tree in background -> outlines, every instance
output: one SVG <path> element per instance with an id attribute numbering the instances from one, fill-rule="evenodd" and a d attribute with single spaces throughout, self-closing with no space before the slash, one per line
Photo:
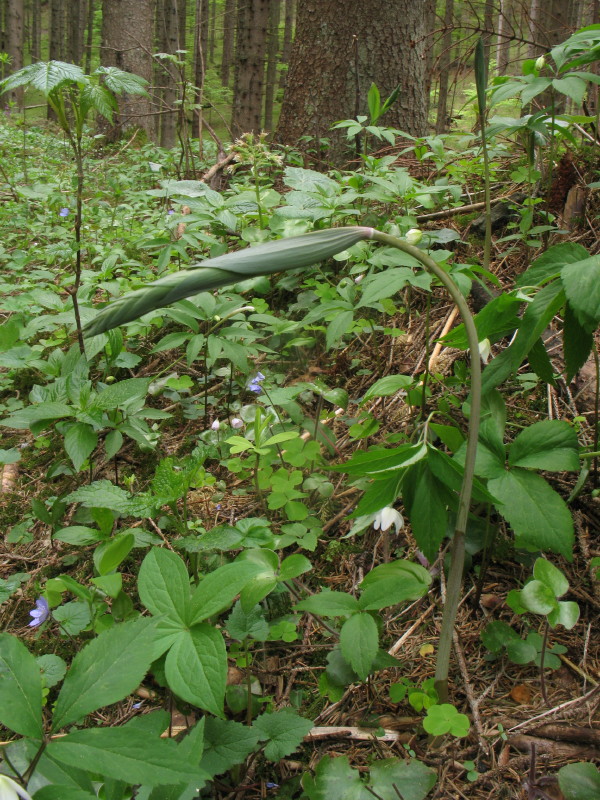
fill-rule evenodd
<path id="1" fill-rule="evenodd" d="M 139 76 L 149 83 L 152 79 L 152 67 L 154 4 L 153 0 L 103 0 L 101 61 L 104 66 L 112 66 Z M 117 135 L 118 131 L 138 126 L 146 132 L 149 138 L 153 138 L 155 134 L 155 119 L 152 115 L 151 99 L 148 95 L 132 94 L 124 94 L 119 97 L 119 112 L 116 116 L 111 138 Z"/>
<path id="2" fill-rule="evenodd" d="M 383 97 L 388 96 L 399 83 L 401 88 L 399 98 L 381 122 L 385 125 L 399 128 L 414 136 L 425 135 L 428 131 L 428 81 L 426 73 L 426 52 L 432 45 L 427 35 L 433 19 L 433 3 L 428 0 L 418 3 L 413 0 L 398 0 L 392 4 L 385 0 L 373 0 L 367 5 L 361 0 L 331 0 L 325 4 L 317 0 L 298 0 L 296 37 L 293 45 L 286 88 L 276 138 L 285 144 L 295 144 L 302 136 L 331 137 L 332 145 L 327 156 L 338 162 L 344 158 L 345 150 L 342 134 L 333 138 L 329 132 L 330 126 L 337 121 L 354 117 L 367 111 L 367 93 L 372 82 L 376 83 Z"/>
<path id="3" fill-rule="evenodd" d="M 259 132 L 262 127 L 263 93 L 265 78 L 265 66 L 270 0 L 247 0 L 238 4 L 235 56 L 232 125 L 235 135 L 250 131 Z"/>
<path id="4" fill-rule="evenodd" d="M 19 70 L 23 65 L 23 29 L 24 7 L 23 0 L 8 0 L 6 12 L 6 26 L 7 34 L 6 51 L 10 60 L 10 68 L 12 72 Z M 21 88 L 17 88 L 10 93 L 11 100 L 16 103 L 21 107 L 23 103 L 23 92 Z"/>

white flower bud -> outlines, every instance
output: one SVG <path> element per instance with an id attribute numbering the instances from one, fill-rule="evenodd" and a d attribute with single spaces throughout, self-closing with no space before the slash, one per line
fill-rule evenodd
<path id="1" fill-rule="evenodd" d="M 417 245 L 421 241 L 423 234 L 421 230 L 417 228 L 411 228 L 406 234 L 404 238 L 409 244 L 413 245 Z"/>
<path id="2" fill-rule="evenodd" d="M 542 54 L 536 61 L 535 64 L 535 68 L 537 71 L 541 71 L 544 67 L 546 63 L 545 58 Z"/>
<path id="3" fill-rule="evenodd" d="M 479 352 L 482 362 L 486 365 L 491 353 L 491 345 L 490 340 L 487 338 L 479 342 Z"/>
<path id="4" fill-rule="evenodd" d="M 360 284 L 362 281 L 364 277 L 364 274 L 360 274 L 354 278 L 354 283 L 356 284 Z"/>
<path id="5" fill-rule="evenodd" d="M 231 427 L 235 429 L 241 429 L 244 425 L 243 421 L 239 418 L 233 418 L 231 421 Z"/>
<path id="6" fill-rule="evenodd" d="M 216 419 L 212 422 L 211 427 L 211 429 L 214 431 L 218 431 L 220 428 L 220 423 L 218 419 Z"/>

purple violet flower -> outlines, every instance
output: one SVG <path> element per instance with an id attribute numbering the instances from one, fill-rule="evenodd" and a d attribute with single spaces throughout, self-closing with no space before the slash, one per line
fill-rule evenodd
<path id="1" fill-rule="evenodd" d="M 49 606 L 47 600 L 43 597 L 41 597 L 36 600 L 36 607 L 28 613 L 33 617 L 32 621 L 27 625 L 30 627 L 37 627 L 44 623 L 48 618 L 50 614 Z"/>
<path id="2" fill-rule="evenodd" d="M 260 383 L 265 380 L 265 376 L 259 371 L 255 377 L 249 382 L 248 386 L 248 390 L 257 394 L 262 394 L 262 389 Z"/>
<path id="3" fill-rule="evenodd" d="M 59 212 L 59 216 L 62 217 L 66 217 L 70 214 L 70 210 L 67 208 L 61 208 Z"/>

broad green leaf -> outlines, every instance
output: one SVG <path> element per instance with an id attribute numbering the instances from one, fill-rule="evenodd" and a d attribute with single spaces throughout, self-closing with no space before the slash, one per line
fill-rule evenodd
<path id="1" fill-rule="evenodd" d="M 491 300 L 486 305 L 474 318 L 479 342 L 489 339 L 493 343 L 515 330 L 519 325 L 518 311 L 523 301 L 517 297 L 505 294 Z M 464 323 L 455 328 L 441 340 L 445 345 L 463 350 L 468 349 L 468 341 Z"/>
<path id="2" fill-rule="evenodd" d="M 71 84 L 85 84 L 87 79 L 81 67 L 65 62 L 52 60 L 47 62 L 37 62 L 24 67 L 13 74 L 1 84 L 2 91 L 8 91 L 21 86 L 30 87 L 39 91 L 46 97 L 52 92 Z"/>
<path id="3" fill-rule="evenodd" d="M 369 674 L 378 649 L 378 634 L 377 625 L 371 614 L 364 612 L 353 614 L 343 625 L 340 634 L 340 642 L 342 654 L 345 660 L 350 664 L 361 680 L 365 680 Z"/>
<path id="4" fill-rule="evenodd" d="M 509 523 L 515 533 L 516 545 L 531 550 L 549 551 L 563 555 L 568 561 L 572 560 L 572 549 L 574 534 L 572 517 L 566 505 L 562 499 L 541 476 L 520 468 L 515 468 L 488 482 L 488 489 L 497 499 L 496 508 Z"/>
<path id="5" fill-rule="evenodd" d="M 226 621 L 226 628 L 228 633 L 231 637 L 240 641 L 250 638 L 260 641 L 266 641 L 268 637 L 270 629 L 262 608 L 258 605 L 253 608 L 249 612 L 245 612 L 238 600 Z"/>
<path id="6" fill-rule="evenodd" d="M 84 765 L 86 770 L 130 784 L 143 784 L 149 786 L 165 784 L 176 784 L 198 780 L 200 786 L 204 780 L 202 772 L 179 753 L 176 743 L 172 740 L 157 738 L 144 732 L 127 727 L 108 727 L 80 730 L 49 742 L 48 753 L 55 759 L 70 766 L 79 767 Z"/>
<path id="7" fill-rule="evenodd" d="M 249 561 L 238 561 L 223 565 L 204 577 L 194 592 L 191 601 L 188 624 L 193 625 L 218 613 L 229 607 L 234 599 L 249 582 L 261 571 L 260 566 Z"/>
<path id="8" fill-rule="evenodd" d="M 66 503 L 78 502 L 87 507 L 96 508 L 103 508 L 122 513 L 127 511 L 129 500 L 129 495 L 126 491 L 115 485 L 108 480 L 99 480 L 85 486 L 82 486 L 68 495 L 65 499 Z"/>
<path id="9" fill-rule="evenodd" d="M 592 332 L 585 329 L 579 322 L 569 303 L 567 302 L 564 315 L 563 334 L 563 349 L 565 360 L 567 383 L 570 383 L 575 376 L 588 359 L 594 343 Z"/>
<path id="10" fill-rule="evenodd" d="M 90 607 L 87 602 L 77 601 L 72 601 L 61 605 L 53 611 L 52 616 L 55 621 L 59 623 L 63 632 L 71 636 L 76 636 L 90 625 L 92 617 Z"/>
<path id="11" fill-rule="evenodd" d="M 447 491 L 434 475 L 425 462 L 411 468 L 404 482 L 404 496 L 411 523 L 413 534 L 419 547 L 429 562 L 435 561 L 439 547 L 446 533 L 448 520 L 446 507 L 447 503 Z"/>
<path id="12" fill-rule="evenodd" d="M 361 595 L 358 606 L 362 610 L 377 610 L 409 600 L 415 600 L 423 596 L 427 591 L 432 580 L 430 573 L 420 565 L 405 561 L 395 561 L 387 564 L 383 564 L 370 571 L 361 584 Z"/>
<path id="13" fill-rule="evenodd" d="M 96 800 L 97 796 L 77 787 L 64 785 L 47 785 L 35 792 L 34 800 Z"/>
<path id="14" fill-rule="evenodd" d="M 555 90 L 567 96 L 575 101 L 576 105 L 581 105 L 587 89 L 587 82 L 575 76 L 568 76 L 563 78 L 557 78 L 552 80 L 552 85 Z"/>
<path id="15" fill-rule="evenodd" d="M 141 602 L 153 614 L 158 616 L 164 615 L 185 627 L 190 603 L 190 582 L 188 572 L 182 559 L 176 554 L 166 549 L 154 547 L 149 552 L 143 561 L 139 571 L 138 580 L 138 590 Z"/>
<path id="16" fill-rule="evenodd" d="M 559 786 L 565 797 L 565 800 L 600 800 L 600 772 L 594 763 L 584 762 L 567 765 L 561 768 L 558 773 Z"/>
<path id="17" fill-rule="evenodd" d="M 527 427 L 516 437 L 509 450 L 509 465 L 551 471 L 577 471 L 580 467 L 578 439 L 574 429 L 568 422 L 561 420 L 543 420 Z"/>
<path id="18" fill-rule="evenodd" d="M 398 791 L 403 800 L 424 800 L 436 783 L 436 772 L 421 762 L 413 758 L 407 760 L 395 758 L 379 759 L 372 762 L 370 768 L 370 775 L 367 784 L 380 800 L 399 800 Z"/>
<path id="19" fill-rule="evenodd" d="M 312 568 L 312 563 L 306 557 L 299 554 L 294 554 L 285 558 L 282 563 L 279 572 L 278 579 L 282 582 L 291 580 L 311 570 Z"/>
<path id="20" fill-rule="evenodd" d="M 361 286 L 362 290 L 362 294 L 360 300 L 357 305 L 357 308 L 378 304 L 383 299 L 390 298 L 407 286 L 413 284 L 415 279 L 415 274 L 412 269 L 405 267 L 391 268 L 366 278 Z"/>
<path id="21" fill-rule="evenodd" d="M 557 603 L 554 593 L 550 587 L 538 580 L 532 580 L 527 583 L 521 591 L 520 595 L 521 603 L 529 612 L 544 615 L 548 614 L 556 607 Z"/>
<path id="22" fill-rule="evenodd" d="M 117 534 L 110 543 L 106 543 L 97 548 L 94 554 L 94 563 L 100 575 L 105 575 L 117 569 L 133 548 L 135 541 L 133 534 L 129 533 Z"/>
<path id="23" fill-rule="evenodd" d="M 583 246 L 573 242 L 562 242 L 548 248 L 543 254 L 534 260 L 530 268 L 521 274 L 516 281 L 516 287 L 531 286 L 540 286 L 549 280 L 558 276 L 565 265 L 581 261 L 589 257 L 589 253 Z"/>
<path id="24" fill-rule="evenodd" d="M 578 604 L 572 601 L 559 601 L 556 608 L 548 614 L 548 621 L 551 627 L 555 627 L 561 625 L 568 630 L 572 629 L 578 622 L 580 614 L 580 610 Z"/>
<path id="25" fill-rule="evenodd" d="M 53 732 L 58 730 L 99 708 L 121 700 L 137 687 L 145 675 L 152 660 L 151 648 L 154 637 L 155 622 L 148 618 L 139 618 L 134 620 L 116 625 L 87 644 L 74 658 L 57 700 L 53 717 Z"/>
<path id="26" fill-rule="evenodd" d="M 366 789 L 361 780 L 359 772 L 351 768 L 347 756 L 334 757 L 326 756 L 317 763 L 314 777 L 308 772 L 302 777 L 302 785 L 305 793 L 310 800 L 361 800 L 373 800 L 373 794 Z"/>
<path id="27" fill-rule="evenodd" d="M 354 475 L 373 475 L 390 470 L 394 470 L 406 467 L 419 461 L 427 455 L 427 447 L 421 443 L 414 445 L 407 444 L 391 449 L 380 449 L 364 452 L 356 452 L 346 463 L 331 466 L 330 469 Z"/>
<path id="28" fill-rule="evenodd" d="M 562 571 L 549 561 L 543 558 L 538 558 L 534 564 L 533 573 L 534 578 L 551 588 L 553 595 L 557 598 L 561 597 L 568 591 L 569 585 L 568 581 Z"/>
<path id="29" fill-rule="evenodd" d="M 34 423 L 44 421 L 50 421 L 61 418 L 74 416 L 74 409 L 66 404 L 58 402 L 41 402 L 43 403 L 34 404 L 12 414 L 0 421 L 0 426 L 18 429 L 27 429 Z"/>
<path id="30" fill-rule="evenodd" d="M 482 389 L 485 394 L 499 385 L 518 369 L 525 358 L 555 315 L 565 303 L 565 295 L 558 281 L 546 286 L 538 292 L 533 301 L 527 306 L 514 341 L 507 349 L 503 351 L 485 368 L 482 378 Z"/>
<path id="31" fill-rule="evenodd" d="M 283 709 L 270 713 L 264 713 L 254 721 L 253 727 L 259 734 L 262 741 L 267 741 L 264 751 L 266 758 L 272 761 L 277 761 L 295 752 L 302 742 L 305 736 L 309 733 L 313 726 L 312 721 L 301 717 L 290 709 Z"/>
<path id="32" fill-rule="evenodd" d="M 350 616 L 360 610 L 358 602 L 353 596 L 344 592 L 330 591 L 326 590 L 300 601 L 294 608 L 325 617 Z"/>
<path id="33" fill-rule="evenodd" d="M 593 331 L 600 322 L 600 255 L 595 255 L 578 262 L 565 266 L 561 272 L 561 278 L 568 301 L 582 327 L 589 332 Z"/>
<path id="34" fill-rule="evenodd" d="M 393 395 L 412 385 L 414 381 L 412 377 L 408 375 L 389 375 L 378 380 L 368 389 L 363 398 L 363 402 L 374 397 L 388 396 Z"/>
<path id="35" fill-rule="evenodd" d="M 39 667 L 35 659 L 20 640 L 7 633 L 0 633 L 0 722 L 6 727 L 19 734 L 36 739 L 41 739 L 43 735 L 42 708 L 42 681 Z"/>
<path id="36" fill-rule="evenodd" d="M 205 722 L 204 739 L 204 753 L 199 766 L 211 776 L 224 773 L 232 767 L 243 762 L 248 755 L 253 752 L 259 740 L 259 733 L 254 729 L 233 721 L 207 717 Z"/>
<path id="37" fill-rule="evenodd" d="M 519 638 L 515 630 L 506 623 L 500 620 L 496 620 L 489 623 L 481 633 L 480 637 L 485 647 L 492 653 L 499 653 L 509 642 Z"/>
<path id="38" fill-rule="evenodd" d="M 322 230 L 271 242 L 203 261 L 194 268 L 170 274 L 143 288 L 123 296 L 101 311 L 85 328 L 86 337 L 93 336 L 138 318 L 150 312 L 173 303 L 180 299 L 253 277 L 314 265 L 328 258 L 362 240 L 371 238 L 373 230 L 365 226 Z"/>
<path id="39" fill-rule="evenodd" d="M 110 385 L 98 394 L 94 401 L 94 406 L 100 409 L 107 410 L 116 408 L 124 405 L 132 400 L 146 396 L 151 380 L 150 378 L 132 378 Z"/>
<path id="40" fill-rule="evenodd" d="M 522 665 L 530 663 L 534 661 L 537 655 L 537 650 L 535 646 L 529 642 L 519 639 L 515 639 L 506 644 L 507 655 L 512 662 L 516 664 Z"/>
<path id="41" fill-rule="evenodd" d="M 227 672 L 227 656 L 222 634 L 216 629 L 204 622 L 178 634 L 168 653 L 165 664 L 165 671 L 169 688 L 185 701 L 217 716 L 222 716 Z"/>
<path id="42" fill-rule="evenodd" d="M 103 535 L 99 530 L 90 528 L 85 526 L 71 526 L 58 530 L 52 537 L 54 541 L 59 541 L 78 546 L 84 546 L 94 544 L 104 539 Z"/>
<path id="43" fill-rule="evenodd" d="M 67 668 L 65 661 L 59 656 L 52 654 L 46 654 L 36 658 L 36 661 L 41 671 L 45 688 L 51 688 L 59 683 L 65 676 Z"/>

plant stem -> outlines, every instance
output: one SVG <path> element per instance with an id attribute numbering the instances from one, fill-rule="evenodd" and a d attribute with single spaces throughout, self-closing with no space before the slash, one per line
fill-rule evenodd
<path id="1" fill-rule="evenodd" d="M 451 549 L 451 564 L 447 582 L 446 595 L 439 641 L 435 678 L 435 688 L 442 703 L 446 702 L 448 695 L 448 673 L 454 626 L 461 595 L 465 553 L 465 534 L 471 498 L 481 410 L 481 366 L 479 353 L 477 332 L 471 312 L 465 299 L 454 282 L 440 266 L 426 253 L 402 240 L 374 229 L 372 237 L 375 241 L 397 248 L 419 260 L 427 271 L 431 273 L 443 284 L 458 308 L 464 323 L 471 357 L 471 403 L 463 477 L 459 498 L 455 529 Z"/>

